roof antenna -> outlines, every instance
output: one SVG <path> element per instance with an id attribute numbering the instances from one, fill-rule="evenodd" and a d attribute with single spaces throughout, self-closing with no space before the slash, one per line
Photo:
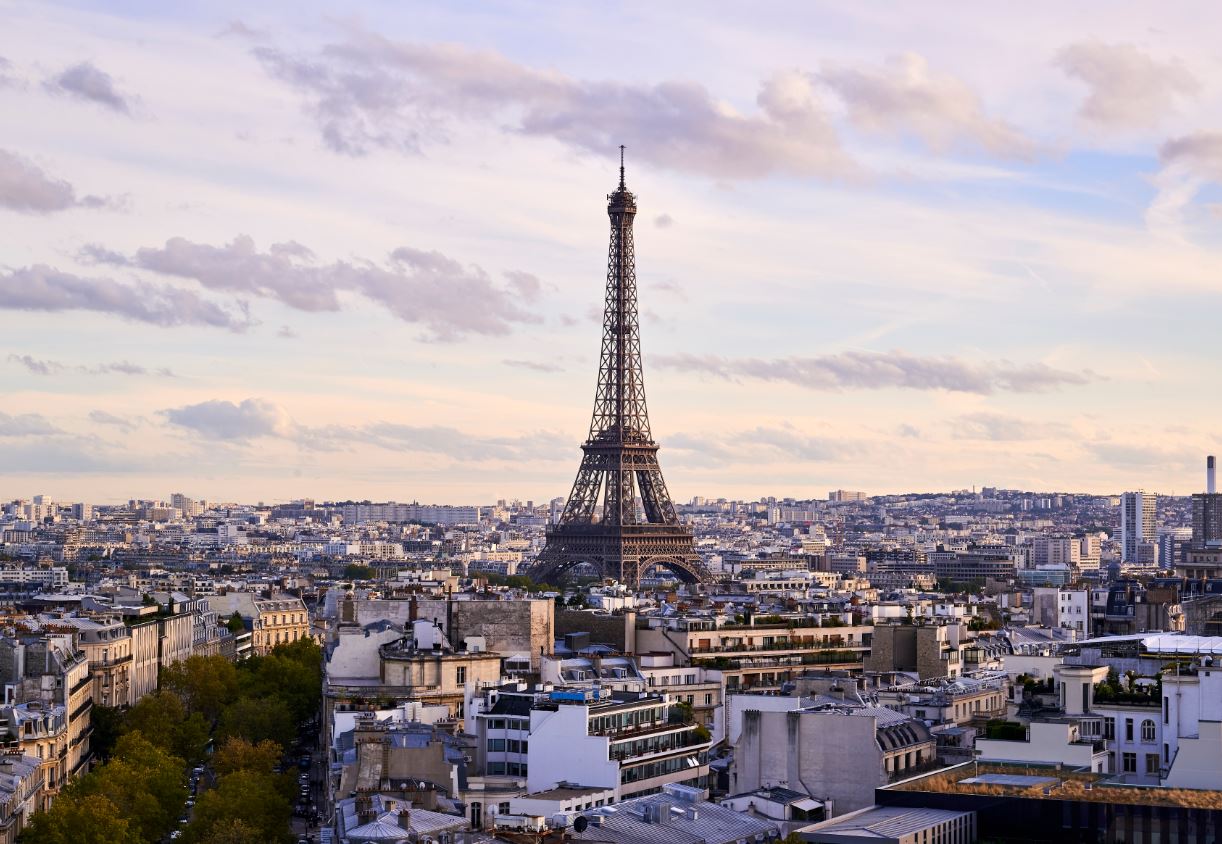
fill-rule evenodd
<path id="1" fill-rule="evenodd" d="M 620 154 L 621 159 L 620 168 L 620 179 L 619 188 L 622 190 L 626 189 L 625 182 L 624 153 L 625 149 L 625 145 L 620 145 Z"/>

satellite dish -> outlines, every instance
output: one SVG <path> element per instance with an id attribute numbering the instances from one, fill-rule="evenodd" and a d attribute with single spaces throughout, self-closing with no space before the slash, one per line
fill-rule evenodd
<path id="1" fill-rule="evenodd" d="M 589 825 L 589 819 L 584 816 L 578 816 L 575 820 L 573 825 L 574 831 L 579 834 L 585 832 Z"/>

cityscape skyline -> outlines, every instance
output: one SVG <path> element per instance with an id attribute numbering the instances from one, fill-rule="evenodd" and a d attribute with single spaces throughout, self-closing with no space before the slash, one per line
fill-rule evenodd
<path id="1" fill-rule="evenodd" d="M 1037 9 L 1018 17 L 964 8 L 975 32 L 1005 31 L 967 46 L 946 41 L 938 23 L 899 7 L 886 14 L 821 5 L 747 21 L 729 4 L 700 19 L 628 4 L 631 37 L 598 38 L 599 9 L 575 7 L 542 23 L 517 5 L 482 11 L 426 4 L 336 22 L 317 6 L 247 18 L 243 7 L 3 3 L 14 37 L 0 48 L 0 107 L 25 117 L 0 144 L 0 218 L 10 235 L 0 266 L 5 494 L 115 502 L 174 487 L 214 500 L 385 499 L 454 503 L 564 496 L 589 409 L 604 268 L 602 203 L 619 143 L 626 143 L 645 213 L 638 226 L 643 346 L 658 440 L 674 496 L 821 498 L 836 487 L 882 494 L 981 486 L 1110 494 L 1141 488 L 1181 496 L 1199 490 L 1199 456 L 1219 450 L 1207 420 L 1221 408 L 1206 389 L 1216 356 L 1211 317 L 1218 303 L 1216 214 L 1222 86 L 1201 21 L 1220 13 L 1206 6 L 1169 11 L 1163 24 Z M 683 32 L 681 50 L 658 49 Z"/>

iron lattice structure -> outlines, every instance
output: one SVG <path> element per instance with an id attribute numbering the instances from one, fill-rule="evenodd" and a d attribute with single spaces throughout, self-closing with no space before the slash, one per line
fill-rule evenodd
<path id="1" fill-rule="evenodd" d="M 686 582 L 705 581 L 708 575 L 694 549 L 692 533 L 680 523 L 662 475 L 648 420 L 640 346 L 633 232 L 637 198 L 626 188 L 621 146 L 620 182 L 615 192 L 608 196 L 610 235 L 600 364 L 590 429 L 579 471 L 558 523 L 548 528 L 546 547 L 529 573 L 536 581 L 555 582 L 580 563 L 590 564 L 604 577 L 613 578 L 635 589 L 643 572 L 656 565 L 665 566 Z"/>

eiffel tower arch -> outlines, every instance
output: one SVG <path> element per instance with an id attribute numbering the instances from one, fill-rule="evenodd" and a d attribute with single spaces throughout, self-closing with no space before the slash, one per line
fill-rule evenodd
<path id="1" fill-rule="evenodd" d="M 709 576 L 694 548 L 692 533 L 680 521 L 666 487 L 657 456 L 658 446 L 651 436 L 645 396 L 640 346 L 633 230 L 637 198 L 626 187 L 621 146 L 620 182 L 608 199 L 610 230 L 601 352 L 592 419 L 578 474 L 558 522 L 548 528 L 546 546 L 528 574 L 541 582 L 556 582 L 581 563 L 590 565 L 601 575 L 635 588 L 646 571 L 654 566 L 664 566 L 685 582 L 702 582 Z"/>

